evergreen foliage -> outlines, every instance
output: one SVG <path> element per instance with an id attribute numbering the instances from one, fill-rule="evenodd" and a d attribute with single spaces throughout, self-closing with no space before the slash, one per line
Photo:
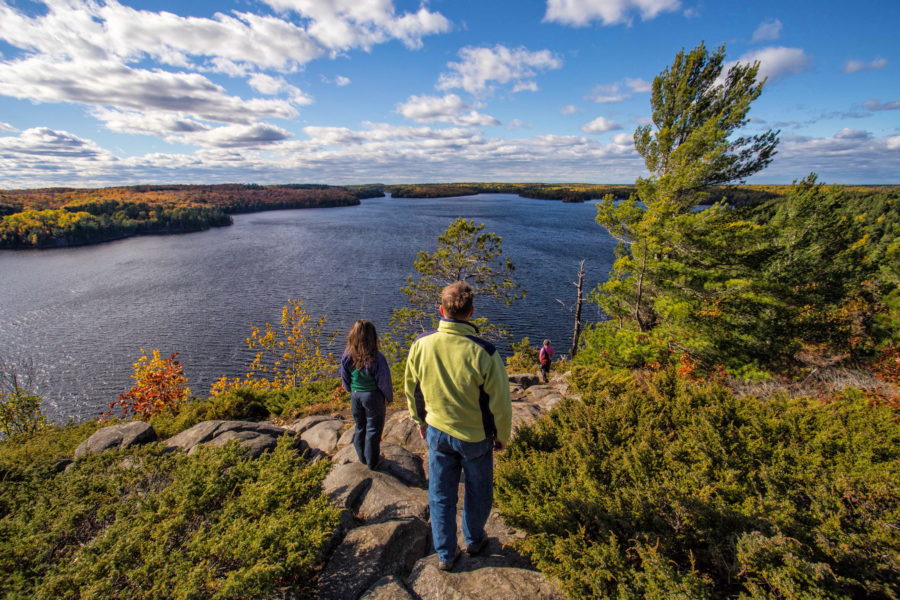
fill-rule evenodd
<path id="1" fill-rule="evenodd" d="M 634 379 L 626 372 L 580 372 L 584 402 L 568 401 L 534 425 L 521 429 L 497 468 L 497 501 L 507 522 L 530 533 L 521 545 L 541 569 L 559 578 L 570 598 L 655 599 L 685 598 L 802 599 L 896 598 L 900 536 L 894 525 L 900 517 L 900 425 L 892 409 L 871 404 L 853 391 L 828 403 L 806 400 L 736 398 L 730 391 L 714 384 L 690 382 L 671 369 Z"/>
<path id="2" fill-rule="evenodd" d="M 539 366 L 539 350 L 531 346 L 530 338 L 526 336 L 522 338 L 519 342 L 511 344 L 512 355 L 506 359 L 507 372 L 512 373 L 518 373 L 522 372 L 526 373 L 535 371 Z"/>
<path id="3" fill-rule="evenodd" d="M 233 598 L 272 597 L 280 587 L 310 592 L 312 572 L 321 561 L 324 548 L 338 520 L 338 511 L 319 490 L 329 466 L 328 460 L 310 464 L 296 453 L 289 436 L 283 436 L 275 450 L 251 461 L 235 443 L 222 448 L 202 448 L 195 456 L 160 452 L 157 444 L 123 452 L 110 451 L 80 459 L 67 471 L 55 475 L 51 464 L 37 460 L 4 480 L 0 495 L 0 596 L 7 598 L 93 598 L 100 599 Z M 0 442 L 0 458 L 6 448 Z"/>
<path id="4" fill-rule="evenodd" d="M 491 232 L 484 232 L 484 225 L 460 217 L 454 220 L 437 240 L 437 247 L 434 252 L 420 251 L 413 265 L 419 276 L 407 278 L 407 286 L 401 289 L 407 298 L 408 306 L 392 311 L 389 336 L 385 336 L 385 351 L 392 359 L 398 360 L 403 356 L 414 338 L 436 324 L 440 293 L 443 287 L 456 281 L 467 281 L 476 289 L 476 305 L 483 308 L 486 299 L 508 305 L 526 294 L 513 278 L 515 267 L 510 258 L 503 253 L 501 236 Z M 491 325 L 485 317 L 478 317 L 474 321 L 486 337 L 502 337 L 507 333 L 503 328 Z"/>
<path id="5" fill-rule="evenodd" d="M 597 220 L 619 243 L 612 271 L 593 296 L 612 322 L 587 334 L 586 344 L 609 356 L 609 364 L 639 368 L 657 349 L 640 347 L 646 342 L 662 343 L 679 356 L 684 352 L 710 366 L 720 364 L 731 370 L 789 369 L 799 361 L 815 364 L 868 356 L 896 330 L 897 281 L 881 265 L 898 233 L 895 190 L 850 191 L 822 186 L 813 174 L 774 198 L 738 209 L 722 202 L 697 210 L 710 196 L 713 185 L 747 177 L 770 163 L 777 144 L 777 132 L 735 137 L 746 121 L 750 105 L 761 94 L 763 82 L 756 82 L 758 65 L 736 65 L 723 74 L 724 48 L 710 54 L 702 43 L 689 53 L 679 52 L 672 65 L 653 80 L 653 124 L 639 127 L 635 133 L 636 148 L 644 157 L 651 176 L 637 180 L 637 194 L 621 202 L 610 195 L 597 204 Z"/>

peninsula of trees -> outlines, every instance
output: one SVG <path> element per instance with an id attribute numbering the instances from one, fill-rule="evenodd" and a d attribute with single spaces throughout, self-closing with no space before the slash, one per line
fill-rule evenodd
<path id="1" fill-rule="evenodd" d="M 224 184 L 220 185 L 149 185 L 92 189 L 55 188 L 29 190 L 0 190 L 0 248 L 13 249 L 59 247 L 99 243 L 136 235 L 192 232 L 232 224 L 230 214 L 267 210 L 358 205 L 360 198 L 384 194 L 379 190 L 364 186 L 347 188 L 313 184 L 301 184 L 266 186 L 251 184 Z"/>

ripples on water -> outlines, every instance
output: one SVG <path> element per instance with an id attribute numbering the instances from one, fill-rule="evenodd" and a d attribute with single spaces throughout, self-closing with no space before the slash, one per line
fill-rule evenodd
<path id="1" fill-rule="evenodd" d="M 458 215 L 478 221 L 503 238 L 503 248 L 516 265 L 516 278 L 529 295 L 509 308 L 476 304 L 478 313 L 509 326 L 515 341 L 526 335 L 534 341 L 549 337 L 560 352 L 569 349 L 573 317 L 555 300 L 574 301 L 574 281 L 580 258 L 586 258 L 586 290 L 605 278 L 613 259 L 614 242 L 594 221 L 595 203 L 569 204 L 504 195 L 481 195 L 454 199 L 368 199 L 357 207 L 274 211 L 234 216 L 234 226 L 183 235 L 138 237 L 96 246 L 44 251 L 0 251 L 0 356 L 34 358 L 50 415 L 57 420 L 86 418 L 105 410 L 106 404 L 130 386 L 131 363 L 139 356 L 139 348 L 159 348 L 164 355 L 179 352 L 195 395 L 204 395 L 219 375 L 240 376 L 251 358 L 243 343 L 250 326 L 280 319 L 280 308 L 288 298 L 301 298 L 313 315 L 325 314 L 342 336 L 356 318 L 368 318 L 385 332 L 391 309 L 403 305 L 402 288 L 418 250 L 434 250 L 437 238 Z M 585 320 L 597 320 L 600 316 L 596 306 L 586 305 Z"/>

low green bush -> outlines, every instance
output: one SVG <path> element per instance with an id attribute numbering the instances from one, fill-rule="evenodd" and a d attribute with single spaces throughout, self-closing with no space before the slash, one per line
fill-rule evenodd
<path id="1" fill-rule="evenodd" d="M 195 399 L 181 406 L 177 413 L 164 412 L 154 415 L 149 421 L 161 438 L 169 437 L 205 420 L 261 420 L 271 418 L 293 418 L 301 415 L 312 406 L 331 401 L 333 391 L 339 384 L 339 379 L 328 379 L 320 381 L 312 382 L 295 388 L 268 390 L 249 387 L 232 388 L 223 394 L 205 399 Z"/>
<path id="2" fill-rule="evenodd" d="M 636 379 L 620 371 L 611 371 L 607 386 L 596 371 L 583 373 L 584 401 L 567 400 L 534 424 L 521 430 L 497 465 L 496 498 L 506 522 L 529 533 L 519 545 L 542 570 L 558 578 L 570 598 L 666 600 L 737 598 L 743 600 L 896 599 L 900 549 L 900 429 L 896 411 L 868 403 L 861 393 L 846 393 L 828 403 L 808 400 L 738 398 L 720 385 L 680 379 L 674 367 Z"/>
<path id="3" fill-rule="evenodd" d="M 668 345 L 665 340 L 659 338 L 652 332 L 642 332 L 626 327 L 619 327 L 612 320 L 590 326 L 582 333 L 579 350 L 572 363 L 584 365 L 606 365 L 625 369 L 639 368 L 656 363 L 665 363 L 669 356 Z"/>
<path id="4" fill-rule="evenodd" d="M 7 507 L 0 520 L 0 598 L 12 599 L 119 599 L 256 598 L 273 597 L 277 590 L 290 588 L 301 594 L 312 594 L 311 576 L 323 558 L 323 551 L 338 521 L 338 512 L 321 492 L 321 482 L 330 466 L 327 460 L 311 464 L 297 454 L 290 436 L 284 436 L 274 450 L 253 461 L 234 443 L 221 448 L 203 447 L 192 457 L 179 452 L 162 452 L 158 443 L 120 452 L 110 451 L 80 459 L 69 470 L 56 474 L 51 467 L 30 469 L 25 475 L 0 487 L 0 505 Z"/>
<path id="5" fill-rule="evenodd" d="M 96 421 L 90 421 L 85 423 L 61 425 L 48 425 L 31 435 L 18 434 L 0 442 L 0 485 L 14 479 L 22 479 L 31 469 L 43 470 L 51 468 L 57 460 L 71 457 L 76 447 L 104 424 Z M 0 512 L 0 517 L 5 513 Z"/>
<path id="6" fill-rule="evenodd" d="M 0 435 L 7 437 L 15 435 L 30 435 L 46 425 L 46 419 L 41 409 L 43 399 L 39 396 L 30 393 L 16 385 L 11 391 L 0 390 Z"/>
<path id="7" fill-rule="evenodd" d="M 538 349 L 531 347 L 530 340 L 526 335 L 519 342 L 511 344 L 512 355 L 506 359 L 506 364 L 508 372 L 513 373 L 526 373 L 536 371 L 539 367 Z"/>

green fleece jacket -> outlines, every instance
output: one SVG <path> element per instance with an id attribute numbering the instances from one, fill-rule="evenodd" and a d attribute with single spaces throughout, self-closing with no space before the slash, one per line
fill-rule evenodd
<path id="1" fill-rule="evenodd" d="M 512 410 L 507 373 L 502 359 L 494 346 L 476 336 L 477 328 L 468 322 L 443 319 L 437 331 L 420 336 L 411 347 L 406 366 L 404 386 L 411 416 L 420 425 L 428 424 L 458 439 L 469 442 L 478 442 L 492 436 L 504 444 L 510 440 Z"/>

